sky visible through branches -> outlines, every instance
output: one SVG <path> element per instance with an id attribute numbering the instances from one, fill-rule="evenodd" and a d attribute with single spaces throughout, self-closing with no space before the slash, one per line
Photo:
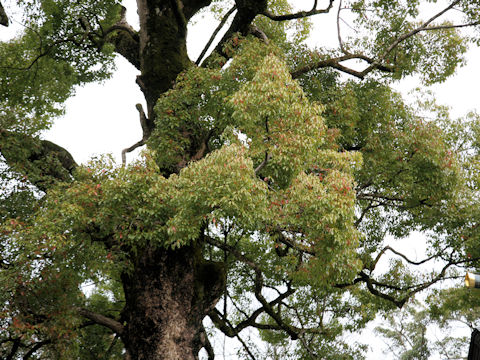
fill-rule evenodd
<path id="1" fill-rule="evenodd" d="M 136 70 L 125 60 L 118 56 L 117 63 L 118 71 L 114 73 L 112 79 L 101 84 L 92 84 L 78 89 L 76 96 L 68 100 L 65 116 L 57 121 L 51 130 L 44 134 L 44 138 L 55 142 L 69 150 L 78 162 L 84 163 L 94 156 L 110 152 L 119 163 L 121 150 L 133 144 L 141 138 L 141 130 L 138 125 L 138 116 L 135 104 L 142 101 L 143 97 L 135 82 Z M 467 65 L 459 70 L 456 75 L 444 83 L 435 85 L 432 89 L 439 104 L 450 106 L 452 118 L 460 117 L 473 110 L 478 109 L 478 79 L 480 79 L 480 69 L 477 65 L 480 60 L 480 50 L 471 48 L 467 56 Z M 198 21 L 194 28 L 190 29 L 188 41 L 191 59 L 196 59 L 217 24 L 212 18 L 211 21 Z M 317 40 L 323 45 L 337 46 L 337 34 L 331 30 L 336 28 L 334 17 L 326 20 L 320 16 L 312 18 L 314 26 L 309 44 L 314 45 Z M 396 248 L 414 259 L 422 258 L 424 250 L 414 246 L 419 240 L 413 237 L 403 242 L 395 244 Z M 12 16 L 13 23 L 8 29 L 1 28 L 0 39 L 6 39 L 20 29 L 21 25 L 15 22 L 15 16 Z M 418 85 L 418 79 L 408 78 L 397 87 L 405 94 Z M 135 10 L 127 12 L 128 22 L 134 26 L 138 23 Z M 383 346 L 380 340 L 372 351 L 369 358 L 373 359 L 377 358 L 379 349 Z M 127 8 L 135 9 L 135 1 L 131 0 L 126 2 Z M 223 338 L 215 341 L 219 347 L 223 346 Z M 297 0 L 298 8 L 306 1 Z M 127 158 L 131 159 L 136 155 L 129 153 Z M 348 32 L 348 22 L 345 22 L 344 27 Z M 235 352 L 226 351 L 225 356 Z M 325 36 L 329 36 L 329 40 L 325 42 Z M 233 355 L 225 358 L 235 359 Z M 368 336 L 369 341 L 374 337 Z M 217 38 L 221 38 L 221 33 Z"/>

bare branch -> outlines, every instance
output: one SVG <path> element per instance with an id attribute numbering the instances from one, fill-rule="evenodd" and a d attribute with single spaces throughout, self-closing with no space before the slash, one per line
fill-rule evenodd
<path id="1" fill-rule="evenodd" d="M 300 253 L 303 253 L 314 256 L 317 254 L 312 250 L 308 249 L 307 247 L 303 247 L 297 244 L 293 241 L 289 239 L 282 234 L 282 229 L 276 229 L 278 230 L 274 233 L 277 235 L 277 240 L 282 243 L 288 247 L 296 250 Z"/>
<path id="2" fill-rule="evenodd" d="M 313 70 L 322 68 L 331 67 L 361 79 L 365 77 L 368 72 L 362 71 L 358 71 L 347 67 L 341 64 L 341 62 L 354 59 L 363 60 L 372 64 L 376 61 L 362 54 L 347 54 L 342 56 L 337 57 L 318 61 L 318 62 L 310 64 L 291 72 L 292 78 L 297 78 Z M 393 68 L 382 65 L 376 64 L 375 67 L 383 71 L 388 72 L 394 72 Z"/>
<path id="3" fill-rule="evenodd" d="M 242 345 L 245 350 L 251 359 L 252 360 L 256 360 L 256 359 L 253 354 L 250 350 L 248 346 L 247 345 L 240 336 L 238 333 L 236 336 L 239 341 Z"/>
<path id="4" fill-rule="evenodd" d="M 375 192 L 373 193 L 361 193 L 357 194 L 357 199 L 361 200 L 365 200 L 376 201 L 382 200 L 394 202 L 404 202 L 405 200 L 404 198 L 398 197 L 385 195 Z"/>
<path id="5" fill-rule="evenodd" d="M 474 26 L 480 24 L 480 21 L 464 24 L 448 25 L 428 26 L 434 21 L 451 9 L 461 1 L 459 0 L 455 0 L 448 6 L 436 14 L 426 21 L 420 26 L 396 38 L 384 52 L 376 59 L 370 58 L 362 54 L 349 54 L 343 46 L 339 32 L 338 33 L 341 51 L 345 54 L 344 56 L 318 61 L 317 63 L 313 63 L 296 70 L 292 72 L 292 77 L 296 78 L 310 71 L 321 68 L 330 67 L 334 68 L 338 70 L 356 77 L 362 79 L 370 72 L 377 69 L 386 72 L 395 72 L 394 68 L 383 64 L 382 63 L 391 52 L 403 41 L 421 32 L 435 30 L 459 28 Z M 341 64 L 342 61 L 350 60 L 351 59 L 365 60 L 370 65 L 361 71 L 358 71 L 347 67 Z M 339 31 L 339 15 L 337 13 L 337 31 Z"/>
<path id="6" fill-rule="evenodd" d="M 394 41 L 392 43 L 378 59 L 371 63 L 372 64 L 360 73 L 364 76 L 373 70 L 377 68 L 380 64 L 390 53 L 394 49 L 402 42 L 407 39 L 415 35 L 420 32 L 424 31 L 451 28 L 468 26 L 472 26 L 478 24 L 479 22 L 469 24 L 461 25 L 457 25 L 435 26 L 429 27 L 430 24 L 458 4 L 462 0 L 455 0 L 448 6 L 441 11 L 436 14 L 429 19 L 420 26 L 400 36 Z"/>
<path id="7" fill-rule="evenodd" d="M 453 266 L 458 266 L 464 263 L 478 261 L 478 258 L 473 259 L 465 259 L 453 261 L 450 254 L 450 258 L 439 273 L 428 281 L 421 283 L 404 287 L 401 287 L 377 281 L 363 271 L 360 272 L 358 277 L 348 284 L 336 284 L 335 287 L 340 288 L 345 288 L 361 282 L 365 283 L 369 292 L 376 296 L 391 302 L 400 308 L 411 298 L 417 293 L 439 282 L 450 278 L 445 276 L 448 269 Z M 398 298 L 380 291 L 376 287 L 399 291 L 404 293 L 404 295 Z M 412 262 L 412 264 L 421 264 L 430 260 L 428 259 L 417 262 Z"/>
<path id="8" fill-rule="evenodd" d="M 308 11 L 301 11 L 296 13 L 290 14 L 280 15 L 276 15 L 271 12 L 267 10 L 261 14 L 265 16 L 272 20 L 277 21 L 282 21 L 298 19 L 307 17 L 320 14 L 328 13 L 332 9 L 334 0 L 330 0 L 327 8 L 323 9 L 316 9 L 317 1 L 315 1 L 312 10 Z"/>
<path id="9" fill-rule="evenodd" d="M 215 353 L 207 334 L 206 330 L 205 329 L 202 324 L 202 329 L 200 333 L 200 341 L 202 345 L 202 346 L 206 351 L 208 356 L 208 360 L 214 360 L 215 358 Z"/>
<path id="10" fill-rule="evenodd" d="M 128 153 L 132 151 L 141 146 L 145 145 L 146 142 L 150 136 L 151 132 L 149 124 L 149 120 L 146 116 L 142 106 L 140 103 L 136 104 L 136 109 L 137 109 L 139 113 L 139 117 L 143 135 L 142 134 L 142 139 L 133 145 L 127 148 L 123 149 L 121 154 L 122 158 L 122 164 L 125 165 L 126 163 L 126 153 Z"/>
<path id="11" fill-rule="evenodd" d="M 436 30 L 449 29 L 460 28 L 469 27 L 473 26 L 480 25 L 480 21 L 478 21 L 470 23 L 462 24 L 442 25 L 426 27 L 423 31 L 429 31 Z"/>
<path id="12" fill-rule="evenodd" d="M 365 216 L 368 212 L 370 210 L 381 206 L 385 206 L 386 204 L 382 202 L 374 204 L 372 203 L 371 203 L 363 209 L 359 217 L 358 218 L 354 223 L 355 227 L 358 227 L 359 225 L 363 220 Z"/>
<path id="13" fill-rule="evenodd" d="M 439 254 L 436 254 L 424 259 L 420 261 L 414 261 L 410 259 L 405 255 L 396 250 L 389 246 L 385 246 L 379 253 L 375 259 L 369 267 L 369 270 L 372 271 L 374 270 L 377 264 L 380 259 L 386 252 L 386 251 L 390 251 L 395 254 L 403 258 L 404 260 L 413 265 L 420 265 L 432 260 L 440 256 L 445 250 L 446 249 L 442 249 Z"/>
<path id="14" fill-rule="evenodd" d="M 233 6 L 225 15 L 217 27 L 212 34 L 209 40 L 200 54 L 195 63 L 196 65 L 200 65 L 202 59 L 205 55 L 215 38 L 223 27 L 228 19 L 233 13 L 236 9 L 236 6 Z"/>
<path id="15" fill-rule="evenodd" d="M 337 36 L 339 44 L 340 49 L 344 54 L 348 54 L 348 53 L 344 47 L 343 42 L 341 35 L 340 26 L 340 13 L 342 9 L 342 0 L 340 0 L 339 7 L 337 13 L 337 21 L 336 19 L 337 25 Z"/>
<path id="16" fill-rule="evenodd" d="M 122 160 L 122 164 L 125 165 L 126 165 L 126 153 L 132 152 L 134 150 L 141 146 L 145 145 L 145 141 L 142 139 L 133 145 L 129 147 L 122 150 L 121 154 Z"/>
<path id="17" fill-rule="evenodd" d="M 304 348 L 308 353 L 311 357 L 312 359 L 319 358 L 318 354 L 315 353 L 307 343 L 304 337 L 304 334 L 301 334 L 299 337 L 299 339 L 302 344 Z"/>
<path id="18" fill-rule="evenodd" d="M 448 6 L 444 9 L 433 16 L 425 22 L 422 25 L 399 37 L 388 47 L 382 56 L 380 56 L 380 60 L 386 59 L 386 57 L 399 43 L 423 30 L 427 29 L 428 25 L 448 11 L 462 0 L 455 0 Z"/>
<path id="19" fill-rule="evenodd" d="M 105 316 L 101 314 L 96 313 L 84 308 L 79 308 L 78 311 L 79 315 L 89 319 L 96 323 L 96 324 L 104 326 L 110 329 L 115 333 L 121 336 L 124 330 L 124 326 L 119 322 L 111 318 Z"/>

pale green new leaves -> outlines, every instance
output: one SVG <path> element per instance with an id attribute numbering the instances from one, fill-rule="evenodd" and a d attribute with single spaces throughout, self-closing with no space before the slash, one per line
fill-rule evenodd
<path id="1" fill-rule="evenodd" d="M 245 229 L 255 230 L 258 225 L 266 217 L 267 189 L 266 184 L 258 179 L 253 172 L 252 161 L 246 157 L 246 148 L 236 145 L 230 145 L 213 152 L 204 159 L 193 163 L 182 171 L 179 176 L 173 175 L 169 179 L 176 193 L 172 203 L 176 211 L 174 216 L 167 221 L 169 238 L 168 243 L 177 246 L 198 237 L 200 229 L 207 219 L 215 223 L 217 219 L 228 218 L 234 219 L 234 223 Z"/>
<path id="2" fill-rule="evenodd" d="M 43 225 L 25 229 L 26 233 L 59 247 L 67 246 L 70 241 L 85 244 L 93 240 L 110 238 L 116 245 L 110 250 L 120 255 L 126 248 L 130 253 L 149 245 L 176 248 L 198 241 L 207 227 L 227 220 L 244 234 L 254 234 L 267 239 L 280 230 L 293 241 L 297 247 L 311 254 L 300 268 L 293 268 L 286 257 L 283 271 L 302 283 L 321 284 L 351 279 L 359 265 L 355 252 L 358 234 L 354 227 L 354 210 L 353 169 L 361 163 L 360 155 L 347 152 L 339 153 L 331 150 L 321 114 L 321 106 L 309 102 L 296 82 L 291 79 L 285 65 L 273 56 L 267 56 L 254 78 L 238 91 L 231 102 L 235 112 L 231 123 L 236 124 L 235 131 L 248 137 L 247 146 L 236 140 L 220 146 L 199 160 L 192 161 L 179 172 L 166 178 L 148 154 L 144 161 L 125 167 L 117 168 L 107 161 L 94 162 L 89 167 L 78 170 L 75 183 L 50 193 L 35 222 Z M 263 170 L 258 167 L 266 152 L 268 159 Z M 252 246 L 260 246 L 255 237 L 247 238 Z M 273 249 L 274 236 L 268 242 Z M 268 116 L 268 130 L 264 118 Z"/>
<path id="3" fill-rule="evenodd" d="M 340 153 L 330 150 L 324 122 L 321 116 L 322 106 L 309 101 L 296 81 L 292 80 L 286 65 L 273 55 L 269 55 L 265 59 L 253 79 L 242 87 L 232 98 L 231 102 L 235 110 L 232 116 L 240 133 L 246 136 L 249 156 L 253 158 L 256 169 L 275 191 L 269 192 L 271 217 L 268 226 L 274 229 L 281 229 L 298 241 L 299 245 L 316 254 L 295 276 L 311 282 L 331 280 L 335 269 L 339 279 L 346 263 L 353 271 L 359 264 L 355 259 L 354 249 L 358 237 L 353 225 L 354 199 L 352 169 L 361 164 L 361 155 L 353 153 Z M 348 277 L 354 273 L 347 269 Z"/>
<path id="4" fill-rule="evenodd" d="M 263 173 L 273 177 L 274 181 L 283 184 L 288 184 L 292 176 L 296 175 L 300 169 L 308 168 L 314 164 L 318 149 L 322 146 L 326 129 L 321 117 L 322 107 L 317 104 L 311 104 L 305 96 L 297 82 L 293 81 L 285 65 L 276 57 L 272 55 L 266 57 L 255 77 L 238 91 L 231 100 L 235 108 L 233 117 L 240 132 L 246 135 L 249 149 L 249 155 L 254 159 L 257 166 L 266 158 L 270 158 Z"/>

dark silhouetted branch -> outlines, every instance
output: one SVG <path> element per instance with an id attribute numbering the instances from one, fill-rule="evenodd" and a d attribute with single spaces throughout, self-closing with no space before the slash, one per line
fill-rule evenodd
<path id="1" fill-rule="evenodd" d="M 2 25 L 8 27 L 9 23 L 9 20 L 7 15 L 2 4 L 0 2 L 0 25 Z"/>
<path id="2" fill-rule="evenodd" d="M 332 9 L 334 0 L 330 0 L 327 8 L 323 9 L 316 9 L 317 1 L 315 1 L 312 10 L 308 11 L 302 11 L 292 14 L 276 15 L 269 11 L 265 11 L 261 14 L 275 21 L 282 21 L 298 19 L 307 17 L 320 14 L 328 13 Z"/>
<path id="3" fill-rule="evenodd" d="M 223 27 L 227 21 L 228 19 L 233 13 L 236 9 L 236 6 L 233 6 L 225 15 L 217 27 L 212 34 L 208 42 L 207 43 L 199 56 L 196 61 L 196 65 L 200 65 L 201 61 L 205 55 L 215 38 Z"/>

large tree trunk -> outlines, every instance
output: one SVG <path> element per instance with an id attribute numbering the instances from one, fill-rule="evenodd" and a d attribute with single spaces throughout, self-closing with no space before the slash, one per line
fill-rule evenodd
<path id="1" fill-rule="evenodd" d="M 200 245 L 184 247 L 178 250 L 157 249 L 147 248 L 137 259 L 132 271 L 124 274 L 122 278 L 126 301 L 123 317 L 126 323 L 122 338 L 131 358 L 137 360 L 193 360 L 198 358 L 198 354 L 203 345 L 203 326 L 202 321 L 206 315 L 215 305 L 219 299 L 223 290 L 225 278 L 224 271 L 221 265 L 211 262 L 206 262 L 200 258 Z"/>
<path id="2" fill-rule="evenodd" d="M 178 74 L 187 68 L 192 64 L 188 56 L 186 47 L 187 21 L 182 11 L 174 6 L 175 1 L 165 0 L 137 0 L 140 23 L 140 66 L 141 74 L 137 80 L 145 96 L 150 129 L 154 127 L 154 115 L 153 108 L 160 95 L 171 88 Z"/>
<path id="3" fill-rule="evenodd" d="M 204 260 L 201 253 L 202 245 L 200 240 L 193 244 L 176 250 L 148 247 L 138 249 L 139 254 L 134 257 L 132 270 L 122 275 L 122 279 L 126 303 L 122 316 L 125 325 L 121 336 L 131 360 L 193 360 L 198 358 L 198 353 L 204 345 L 204 330 L 202 321 L 208 312 L 212 310 L 223 292 L 225 284 L 225 273 L 223 265 Z M 151 133 L 155 126 L 155 118 L 154 107 L 161 94 L 171 89 L 178 74 L 192 65 L 187 53 L 186 45 L 187 25 L 188 20 L 198 9 L 209 4 L 211 0 L 188 0 L 184 1 L 158 0 L 137 0 L 140 23 L 139 42 L 140 76 L 136 79 L 143 92 L 147 103 L 147 125 Z"/>

